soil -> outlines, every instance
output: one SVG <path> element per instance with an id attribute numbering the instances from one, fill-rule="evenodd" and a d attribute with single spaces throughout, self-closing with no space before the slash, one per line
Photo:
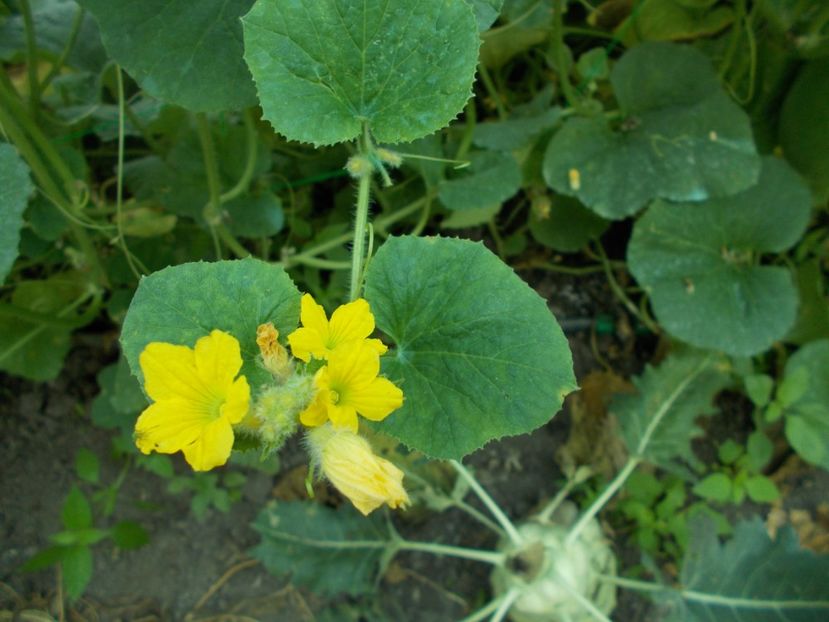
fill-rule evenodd
<path id="1" fill-rule="evenodd" d="M 102 621 L 207 620 L 281 622 L 320 620 L 393 620 L 403 622 L 447 622 L 465 617 L 488 600 L 490 571 L 486 565 L 415 553 L 399 554 L 384 575 L 376 602 L 365 602 L 342 598 L 327 601 L 268 573 L 246 553 L 259 539 L 249 525 L 266 501 L 284 492 L 286 476 L 307 461 L 299 443 L 293 441 L 282 451 L 280 472 L 273 476 L 250 469 L 239 500 L 225 513 L 211 509 L 202 522 L 192 514 L 188 494 L 169 494 L 165 480 L 142 470 L 130 469 L 121 487 L 115 513 L 105 524 L 127 519 L 139 522 L 150 534 L 149 544 L 134 551 L 120 551 L 107 540 L 94 546 L 95 573 L 83 599 L 65 608 L 58 592 L 59 578 L 54 568 L 27 574 L 19 571 L 20 565 L 48 544 L 48 535 L 60 531 L 60 508 L 65 495 L 78 480 L 74 470 L 75 453 L 85 446 L 101 459 L 101 482 L 114 482 L 124 463 L 112 458 L 112 432 L 93 427 L 88 416 L 90 402 L 97 392 L 94 374 L 117 357 L 114 332 L 79 334 L 60 378 L 42 385 L 8 377 L 0 377 L 0 447 L 5 460 L 0 476 L 0 532 L 3 544 L 0 559 L 0 620 L 45 618 L 27 617 L 20 612 L 47 611 L 56 619 Z M 569 332 L 578 379 L 608 363 L 623 376 L 638 372 L 653 353 L 656 340 L 637 340 L 600 276 L 590 279 L 532 273 L 524 274 L 551 303 L 551 308 L 564 326 L 587 326 L 600 313 L 614 318 L 616 331 L 598 336 L 588 328 Z M 556 460 L 556 448 L 564 444 L 569 433 L 570 413 L 568 404 L 561 414 L 532 434 L 491 443 L 466 459 L 481 483 L 512 518 L 526 516 L 555 494 L 563 479 Z M 495 546 L 494 537 L 463 513 L 451 510 L 440 514 L 419 512 L 395 516 L 397 527 L 407 538 L 483 548 Z M 646 622 L 654 617 L 650 604 L 633 593 L 623 592 L 613 618 L 619 622 Z M 622 541 L 615 544 L 624 568 L 640 560 Z M 814 492 L 825 491 L 825 481 L 815 484 Z M 187 472 L 183 461 L 176 459 L 178 472 Z M 88 495 L 94 487 L 81 485 Z"/>

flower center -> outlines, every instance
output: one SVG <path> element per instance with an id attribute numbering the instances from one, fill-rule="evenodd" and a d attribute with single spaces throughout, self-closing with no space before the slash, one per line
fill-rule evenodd
<path id="1" fill-rule="evenodd" d="M 331 403 L 335 405 L 338 404 L 340 398 L 340 394 L 336 391 L 334 390 L 330 390 L 329 393 L 329 399 Z"/>

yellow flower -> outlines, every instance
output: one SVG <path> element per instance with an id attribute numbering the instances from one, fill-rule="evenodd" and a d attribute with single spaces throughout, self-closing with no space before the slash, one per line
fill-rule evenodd
<path id="1" fill-rule="evenodd" d="M 241 422 L 249 408 L 250 390 L 244 375 L 234 380 L 242 365 L 239 342 L 230 334 L 217 330 L 197 341 L 194 348 L 158 342 L 149 343 L 138 358 L 145 378 L 145 390 L 154 403 L 144 410 L 136 422 L 135 443 L 145 455 L 151 452 L 172 453 L 183 451 L 185 458 L 195 471 L 205 471 L 226 463 L 230 456 L 234 440 L 232 425 Z"/>
<path id="2" fill-rule="evenodd" d="M 387 348 L 379 339 L 366 339 L 374 331 L 375 323 L 367 301 L 360 299 L 340 306 L 333 313 L 329 321 L 322 306 L 316 303 L 311 295 L 305 293 L 301 300 L 301 326 L 287 337 L 294 356 L 306 362 L 310 361 L 311 356 L 320 359 L 328 359 L 331 353 L 342 346 L 351 346 L 363 340 L 380 355 L 386 352 Z"/>
<path id="3" fill-rule="evenodd" d="M 402 484 L 403 472 L 388 461 L 375 455 L 366 439 L 348 430 L 336 429 L 328 424 L 308 431 L 308 439 L 314 463 L 320 467 L 325 477 L 365 516 L 386 502 L 391 508 L 405 507 L 409 502 L 409 498 Z"/>
<path id="4" fill-rule="evenodd" d="M 317 372 L 314 381 L 317 391 L 314 400 L 300 415 L 300 422 L 309 427 L 319 426 L 329 420 L 336 426 L 349 429 L 356 433 L 358 426 L 357 414 L 374 421 L 380 421 L 403 404 L 403 392 L 389 380 L 378 376 L 380 368 L 378 353 L 370 346 L 358 343 L 349 349 L 338 349 L 329 356 L 328 364 Z"/>

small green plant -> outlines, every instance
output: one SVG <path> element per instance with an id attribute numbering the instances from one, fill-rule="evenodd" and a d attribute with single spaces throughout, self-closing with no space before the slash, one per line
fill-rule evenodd
<path id="1" fill-rule="evenodd" d="M 757 503 L 770 503 L 780 498 L 780 493 L 773 481 L 762 474 L 762 470 L 772 456 L 772 444 L 762 432 L 754 432 L 749 438 L 745 447 L 731 440 L 727 440 L 718 447 L 719 464 L 715 467 L 714 471 L 694 485 L 693 492 L 704 499 L 723 504 L 740 504 L 747 498 Z"/>
<path id="2" fill-rule="evenodd" d="M 199 521 L 203 521 L 211 508 L 227 514 L 233 504 L 241 499 L 241 491 L 247 477 L 240 472 L 230 471 L 220 475 L 215 473 L 197 473 L 186 475 L 176 475 L 171 478 L 167 488 L 169 492 L 177 494 L 185 491 L 191 493 L 190 508 L 194 515 Z"/>

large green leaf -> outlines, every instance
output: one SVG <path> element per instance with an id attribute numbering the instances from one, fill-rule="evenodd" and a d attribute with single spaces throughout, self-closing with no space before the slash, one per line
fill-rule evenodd
<path id="1" fill-rule="evenodd" d="M 256 82 L 264 114 L 276 130 L 290 139 L 324 145 L 352 140 L 361 135 L 365 123 L 378 141 L 392 143 L 411 141 L 440 129 L 458 114 L 471 94 L 479 44 L 477 23 L 470 6 L 464 1 L 426 0 L 292 0 L 259 0 L 244 18 L 245 56 Z"/>
<path id="2" fill-rule="evenodd" d="M 792 403 L 787 405 L 785 411 L 786 420 L 785 429 L 787 438 L 792 446 L 802 458 L 829 471 L 829 339 L 822 339 L 810 343 L 800 348 L 787 362 L 784 377 L 789 378 L 796 374 L 803 374 L 807 379 L 807 389 Z"/>
<path id="3" fill-rule="evenodd" d="M 611 79 L 624 119 L 616 130 L 603 118 L 573 118 L 568 120 L 547 146 L 543 170 L 547 183 L 558 192 L 574 196 L 605 218 L 620 219 L 639 211 L 652 199 L 659 197 L 675 201 L 698 201 L 735 194 L 756 183 L 760 165 L 754 146 L 748 115 L 720 88 L 716 74 L 705 56 L 693 48 L 670 43 L 653 42 L 640 45 L 627 52 L 613 69 Z"/>
<path id="4" fill-rule="evenodd" d="M 198 339 L 217 329 L 230 333 L 240 341 L 244 364 L 242 370 L 254 391 L 270 376 L 254 362 L 259 350 L 255 342 L 257 325 L 271 321 L 283 337 L 298 325 L 300 294 L 283 268 L 250 258 L 237 261 L 202 262 L 184 264 L 164 269 L 141 280 L 124 322 L 121 337 L 122 349 L 133 373 L 143 382 L 143 378 L 138 361 L 139 355 L 149 342 L 164 342 L 193 346 Z"/>
<path id="5" fill-rule="evenodd" d="M 591 211 L 587 209 L 577 200 L 571 197 L 558 195 L 551 198 L 549 212 L 544 214 L 538 214 L 535 209 L 530 211 L 528 223 L 530 232 L 535 240 L 544 245 L 561 252 L 575 252 L 581 249 L 592 239 L 598 238 L 607 228 L 609 223 Z"/>
<path id="6" fill-rule="evenodd" d="M 631 272 L 650 295 L 657 320 L 673 335 L 696 346 L 714 349 L 738 356 L 752 355 L 761 352 L 786 335 L 796 318 L 797 294 L 789 269 L 779 266 L 759 265 L 759 253 L 785 251 L 800 238 L 809 220 L 811 199 L 808 188 L 784 161 L 767 157 L 757 185 L 731 198 L 714 199 L 698 204 L 673 204 L 657 201 L 636 224 L 628 250 L 628 260 Z"/>
<path id="7" fill-rule="evenodd" d="M 395 348 L 383 358 L 383 371 L 404 390 L 404 406 L 383 422 L 382 429 L 411 447 L 435 457 L 458 459 L 494 438 L 529 432 L 548 421 L 560 408 L 565 395 L 576 388 L 568 342 L 544 301 L 483 245 L 460 239 L 399 237 L 388 239 L 371 262 L 366 277 L 366 297 L 371 305 L 379 328 L 393 340 Z"/>
<path id="8" fill-rule="evenodd" d="M 808 178 L 819 198 L 824 201 L 829 197 L 829 116 L 826 112 L 826 103 L 829 99 L 829 58 L 810 62 L 803 67 L 785 99 L 781 112 L 779 130 L 780 141 L 786 158 L 802 173 Z"/>
<path id="9" fill-rule="evenodd" d="M 770 540 L 764 524 L 759 518 L 737 524 L 733 539 L 721 545 L 713 529 L 697 528 L 683 563 L 680 578 L 681 589 L 677 591 L 674 601 L 682 614 L 679 618 L 668 615 L 667 619 L 689 622 L 824 622 L 829 616 L 829 556 L 819 556 L 798 546 L 797 536 L 788 526 L 780 531 L 776 540 Z"/>
<path id="10" fill-rule="evenodd" d="M 253 556 L 262 561 L 268 571 L 276 575 L 291 574 L 292 581 L 321 594 L 347 593 L 353 595 L 367 594 L 373 592 L 381 558 L 389 544 L 389 537 L 379 516 L 363 517 L 347 504 L 335 510 L 315 502 L 273 502 L 260 512 L 252 527 L 263 536 L 261 543 L 251 551 Z"/>
<path id="11" fill-rule="evenodd" d="M 92 13 L 100 26 L 103 43 L 109 54 L 150 94 L 157 98 L 195 111 L 206 112 L 240 109 L 256 104 L 256 94 L 250 73 L 243 60 L 242 30 L 239 18 L 250 9 L 254 0 L 144 0 L 80 0 L 80 4 Z"/>
<path id="12" fill-rule="evenodd" d="M 691 450 L 691 440 L 702 433 L 695 423 L 697 417 L 712 414 L 714 397 L 729 381 L 728 375 L 718 367 L 720 363 L 713 354 L 690 350 L 686 350 L 670 356 L 658 367 L 647 367 L 644 373 L 633 381 L 639 393 L 630 395 L 624 394 L 617 395 L 611 403 L 610 410 L 619 421 L 625 442 L 631 455 L 664 468 L 671 468 L 677 459 L 681 459 L 692 465 L 697 462 Z"/>
<path id="13" fill-rule="evenodd" d="M 20 232 L 23 222 L 22 216 L 28 201 L 34 189 L 29 176 L 29 168 L 10 144 L 0 144 L 0 220 L 2 220 L 2 229 L 0 229 L 0 284 L 4 281 L 10 270 L 18 254 L 18 247 L 20 239 Z"/>

